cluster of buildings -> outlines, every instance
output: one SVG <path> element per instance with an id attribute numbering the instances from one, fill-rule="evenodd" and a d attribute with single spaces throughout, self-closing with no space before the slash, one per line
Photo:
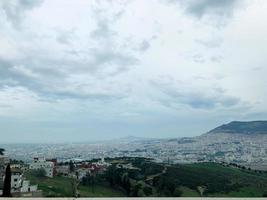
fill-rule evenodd
<path id="1" fill-rule="evenodd" d="M 90 176 L 103 173 L 107 168 L 110 164 L 103 159 L 103 158 L 94 162 L 82 161 L 80 160 L 57 163 L 57 159 L 49 159 L 34 157 L 32 161 L 28 165 L 22 164 L 10 164 L 11 170 L 11 193 L 13 197 L 42 197 L 42 191 L 38 189 L 38 185 L 32 185 L 29 180 L 24 177 L 24 173 L 30 170 L 31 172 L 41 170 L 45 173 L 43 175 L 47 177 L 52 178 L 57 175 L 74 178 L 80 181 L 85 177 L 89 175 Z M 1 155 L 0 158 L 0 196 L 2 195 L 5 175 L 6 165 L 11 162 L 7 156 Z"/>
<path id="2" fill-rule="evenodd" d="M 57 163 L 57 159 L 47 159 L 36 157 L 35 156 L 32 163 L 30 163 L 29 168 L 31 170 L 35 170 L 42 169 L 46 172 L 45 173 L 46 176 L 51 178 L 56 175 L 56 169 Z"/>
<path id="3" fill-rule="evenodd" d="M 267 170 L 267 134 L 254 134 L 250 135 L 242 134 L 234 134 L 220 133 L 218 134 L 205 134 L 199 137 L 185 138 L 161 139 L 140 139 L 120 140 L 105 142 L 77 144 L 49 144 L 25 146 L 24 151 L 19 151 L 19 149 L 24 148 L 20 145 L 12 146 L 12 150 L 9 146 L 3 147 L 11 154 L 16 155 L 15 159 L 29 161 L 29 156 L 48 157 L 57 157 L 59 162 L 63 162 L 66 160 L 75 160 L 79 161 L 86 160 L 90 160 L 95 158 L 108 157 L 112 158 L 117 157 L 142 157 L 151 158 L 158 162 L 173 163 L 184 163 L 205 162 L 209 161 L 220 162 L 234 163 L 251 167 L 252 169 Z M 51 166 L 47 166 L 47 168 L 52 168 Z M 59 169 L 63 171 L 67 169 Z M 20 154 L 16 152 L 21 152 Z"/>
<path id="4" fill-rule="evenodd" d="M 24 177 L 24 173 L 25 167 L 20 164 L 12 164 L 10 165 L 11 171 L 11 193 L 13 197 L 40 197 L 42 196 L 42 192 L 38 189 L 38 185 L 31 185 L 29 180 L 28 180 Z M 2 195 L 4 187 L 4 183 L 6 167 L 10 162 L 9 158 L 8 157 L 4 155 L 0 155 L 0 196 Z"/>
<path id="5" fill-rule="evenodd" d="M 95 162 L 91 162 L 79 160 L 71 160 L 64 162 L 58 163 L 57 159 L 49 159 L 34 157 L 33 161 L 29 164 L 29 169 L 32 170 L 38 170 L 43 169 L 45 172 L 45 176 L 52 178 L 56 175 L 59 175 L 67 177 L 71 177 L 76 178 L 80 180 L 87 175 L 93 175 L 101 173 L 103 173 L 107 168 L 110 164 L 106 162 L 105 162 L 104 158 Z"/>
<path id="6" fill-rule="evenodd" d="M 110 166 L 110 163 L 106 162 L 103 157 L 102 159 L 95 162 L 81 161 L 71 161 L 73 166 L 74 167 L 70 167 L 70 162 L 67 162 L 59 164 L 56 168 L 56 171 L 58 175 L 60 175 L 68 177 L 72 177 L 76 178 L 80 181 L 85 177 L 88 175 L 91 176 L 95 176 L 93 175 L 104 173 L 108 166 Z"/>

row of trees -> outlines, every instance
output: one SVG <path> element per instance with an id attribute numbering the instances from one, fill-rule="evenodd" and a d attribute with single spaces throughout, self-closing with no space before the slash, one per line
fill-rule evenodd
<path id="1" fill-rule="evenodd" d="M 144 178 L 142 181 L 135 180 L 132 176 L 134 170 L 127 169 L 117 168 L 113 165 L 111 166 L 110 166 L 106 172 L 105 177 L 106 179 L 112 187 L 120 186 L 124 189 L 129 197 L 140 197 L 149 196 L 153 195 L 153 187 L 150 186 L 144 182 Z M 178 187 L 172 183 L 168 182 L 168 180 L 160 177 L 161 178 L 155 179 L 153 186 L 157 189 L 156 194 L 156 195 L 163 196 L 173 196 L 177 197 L 181 196 L 182 192 Z M 155 172 L 159 172 L 159 170 L 157 171 Z M 149 171 L 151 170 L 150 168 Z"/>

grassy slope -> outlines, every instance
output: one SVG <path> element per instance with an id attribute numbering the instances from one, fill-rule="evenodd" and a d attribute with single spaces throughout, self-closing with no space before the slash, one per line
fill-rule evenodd
<path id="1" fill-rule="evenodd" d="M 27 179 L 31 181 L 32 184 L 38 184 L 38 189 L 41 189 L 43 192 L 43 196 L 48 197 L 48 196 L 59 197 L 71 197 L 72 195 L 72 191 L 71 180 L 70 178 L 62 177 L 47 178 L 49 177 L 41 178 L 39 178 L 34 176 L 29 172 L 25 174 Z"/>
<path id="2" fill-rule="evenodd" d="M 183 196 L 193 196 L 192 191 L 196 191 L 195 186 L 198 185 L 204 185 L 210 187 L 215 184 L 222 187 L 222 191 L 213 193 L 214 194 L 208 194 L 208 196 L 213 196 L 244 197 L 262 197 L 263 192 L 267 190 L 267 178 L 265 174 L 260 174 L 248 171 L 244 171 L 237 169 L 229 167 L 225 167 L 218 164 L 212 163 L 199 163 L 197 164 L 179 165 L 170 168 L 171 172 L 168 174 L 181 181 L 182 185 L 184 185 L 188 189 L 183 189 L 184 193 Z M 228 189 L 230 188 L 231 191 L 223 191 L 224 184 L 227 184 Z M 231 188 L 231 185 L 238 184 L 238 188 Z"/>
<path id="3" fill-rule="evenodd" d="M 183 192 L 182 196 L 187 197 L 192 197 L 199 196 L 196 187 L 199 186 L 207 186 L 207 188 L 212 188 L 215 184 L 219 190 L 212 193 L 208 193 L 207 196 L 226 197 L 261 197 L 264 191 L 267 191 L 267 174 L 259 174 L 251 171 L 236 169 L 237 168 L 226 167 L 213 163 L 199 163 L 197 164 L 179 165 L 168 167 L 167 173 L 166 175 L 176 181 L 178 180 L 177 184 Z M 35 177 L 27 172 L 26 177 L 30 180 L 32 184 L 39 184 L 39 189 L 43 190 L 44 196 L 67 197 L 71 197 L 72 195 L 71 179 L 63 177 L 43 178 L 42 179 Z M 119 190 L 113 189 L 108 186 L 99 184 L 94 187 L 94 191 L 90 186 L 79 186 L 78 189 L 81 197 L 116 197 L 125 196 L 125 194 Z M 230 187 L 235 184 L 239 187 Z M 153 191 L 153 196 L 155 195 Z"/>
<path id="4" fill-rule="evenodd" d="M 43 196 L 48 197 L 72 197 L 72 191 L 71 178 L 61 177 L 57 176 L 52 178 L 44 177 L 46 178 L 38 178 L 34 176 L 29 172 L 25 174 L 27 179 L 31 181 L 32 184 L 38 184 L 38 189 L 41 189 L 43 192 Z M 119 190 L 114 189 L 107 186 L 101 185 L 96 185 L 92 191 L 92 187 L 88 186 L 79 186 L 78 188 L 79 194 L 80 192 L 81 197 L 120 197 L 125 196 L 125 194 Z"/>
<path id="5" fill-rule="evenodd" d="M 92 188 L 91 186 L 79 186 L 79 188 L 78 189 L 81 196 L 82 197 L 125 197 L 126 195 L 122 192 L 120 191 L 107 186 L 100 185 L 96 185 Z"/>

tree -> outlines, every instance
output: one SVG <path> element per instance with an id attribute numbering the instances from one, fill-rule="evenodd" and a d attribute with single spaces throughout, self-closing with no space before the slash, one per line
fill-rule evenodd
<path id="1" fill-rule="evenodd" d="M 4 155 L 4 153 L 5 149 L 1 148 L 0 149 L 0 155 Z"/>
<path id="2" fill-rule="evenodd" d="M 4 181 L 3 194 L 2 196 L 5 197 L 11 197 L 11 173 L 10 164 L 8 164 L 6 168 L 5 177 Z"/>
<path id="3" fill-rule="evenodd" d="M 153 191 L 152 193 L 152 188 L 147 186 L 146 185 L 143 189 L 145 195 L 148 196 L 152 195 Z"/>
<path id="4" fill-rule="evenodd" d="M 129 196 L 131 189 L 131 185 L 130 180 L 127 173 L 125 173 L 122 178 L 122 185 L 124 189 L 125 189 L 128 196 Z"/>
<path id="5" fill-rule="evenodd" d="M 115 185 L 115 181 L 114 178 L 115 180 L 115 175 L 116 167 L 113 165 L 111 165 L 106 172 L 106 174 L 105 175 L 107 180 L 110 184 L 110 186 L 114 186 Z"/>
<path id="6" fill-rule="evenodd" d="M 181 197 L 182 193 L 182 192 L 178 186 L 177 189 L 176 187 L 173 193 L 173 196 L 176 197 Z"/>
<path id="7" fill-rule="evenodd" d="M 70 172 L 74 172 L 75 168 L 73 161 L 71 160 L 69 164 L 69 166 Z"/>
<path id="8" fill-rule="evenodd" d="M 46 172 L 44 168 L 40 168 L 42 169 L 38 169 L 32 170 L 32 174 L 37 177 L 40 178 L 44 178 L 46 176 Z"/>
<path id="9" fill-rule="evenodd" d="M 139 194 L 138 196 L 140 189 L 141 191 L 142 185 L 139 183 L 137 183 L 133 186 L 131 196 L 134 197 L 139 197 Z"/>

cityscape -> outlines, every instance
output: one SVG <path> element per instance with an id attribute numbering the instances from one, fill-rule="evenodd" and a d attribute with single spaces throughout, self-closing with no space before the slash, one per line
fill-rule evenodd
<path id="1" fill-rule="evenodd" d="M 157 166 L 152 171 L 156 174 L 150 174 L 143 180 L 152 191 L 154 186 L 153 182 L 157 177 L 164 176 L 172 166 L 184 166 L 188 165 L 213 163 L 218 164 L 224 167 L 236 168 L 245 171 L 262 174 L 267 172 L 266 141 L 267 143 L 267 121 L 238 122 L 236 121 L 225 124 L 197 137 L 158 139 L 140 138 L 131 136 L 115 140 L 90 143 L 56 144 L 20 144 L 0 145 L 5 148 L 6 154 L 1 156 L 1 172 L 2 180 L 4 180 L 4 170 L 7 163 L 11 162 L 11 193 L 16 196 L 25 196 L 41 197 L 44 195 L 57 195 L 39 189 L 36 180 L 31 178 L 33 175 L 40 178 L 43 170 L 43 175 L 51 179 L 58 177 L 67 177 L 70 181 L 74 181 L 72 185 L 74 193 L 69 192 L 68 195 L 73 196 L 85 195 L 83 190 L 78 187 L 79 184 L 85 184 L 86 180 L 96 176 L 106 177 L 108 181 L 108 174 L 113 167 L 118 170 L 126 170 L 128 174 L 132 171 L 142 172 L 142 165 L 149 164 L 149 166 Z M 128 195 L 138 196 L 138 194 L 131 193 L 129 188 L 127 189 L 125 185 L 121 185 Z M 171 196 L 184 193 L 178 188 L 176 192 L 172 192 Z M 141 196 L 160 195 L 150 191 L 148 194 L 140 194 Z M 203 195 L 197 188 L 197 195 L 204 196 Z M 36 185 L 31 185 L 31 181 L 26 178 L 33 180 Z M 161 171 L 155 172 L 157 168 L 161 168 Z M 120 195 L 115 192 L 114 195 Z"/>
<path id="2" fill-rule="evenodd" d="M 81 161 L 101 158 L 106 157 L 111 158 L 128 156 L 133 157 L 142 157 L 154 159 L 157 162 L 171 163 L 174 164 L 179 163 L 210 162 L 219 162 L 236 163 L 256 169 L 267 170 L 267 145 L 267 134 L 239 134 L 223 133 L 217 134 L 207 133 L 197 137 L 164 139 L 155 139 L 132 137 L 131 136 L 116 140 L 102 141 L 91 143 L 54 144 L 16 144 L 2 145 L 6 150 L 12 159 L 21 160 L 27 162 L 31 161 L 33 157 L 56 158 L 62 162 L 73 160 Z"/>
<path id="3" fill-rule="evenodd" d="M 144 198 L 150 199 L 171 197 L 192 198 L 253 198 L 267 197 L 267 78 L 267 38 L 267 0 L 58 0 L 0 0 L 0 197 L 7 198 Z"/>

